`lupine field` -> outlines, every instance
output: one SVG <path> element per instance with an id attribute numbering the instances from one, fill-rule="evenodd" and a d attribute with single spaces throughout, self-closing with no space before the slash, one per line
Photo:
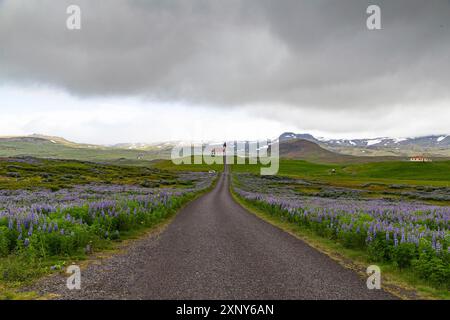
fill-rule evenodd
<path id="1" fill-rule="evenodd" d="M 215 175 L 199 172 L 179 173 L 173 178 L 177 181 L 169 186 L 145 187 L 146 183 L 139 183 L 138 177 L 135 184 L 120 184 L 96 182 L 78 185 L 72 185 L 54 190 L 47 188 L 34 188 L 30 186 L 26 189 L 0 189 L 0 258 L 20 257 L 32 261 L 43 261 L 52 257 L 69 257 L 89 253 L 96 249 L 97 244 L 120 239 L 122 235 L 141 229 L 150 227 L 160 222 L 200 191 L 209 187 L 214 179 Z M 0 279 L 7 280 L 17 280 L 21 274 L 9 272 L 7 265 L 5 270 L 1 270 Z M 127 172 L 126 167 L 121 170 Z"/>
<path id="2" fill-rule="evenodd" d="M 235 174 L 235 192 L 242 198 L 266 212 L 312 230 L 321 236 L 338 241 L 346 247 L 365 251 L 372 261 L 391 263 L 401 269 L 411 270 L 421 278 L 435 286 L 450 289 L 450 206 L 440 205 L 433 205 L 417 202 L 397 200 L 367 199 L 359 199 L 353 195 L 338 195 L 331 198 L 301 195 L 291 186 L 300 183 L 292 179 L 279 179 L 275 181 L 248 174 Z"/>

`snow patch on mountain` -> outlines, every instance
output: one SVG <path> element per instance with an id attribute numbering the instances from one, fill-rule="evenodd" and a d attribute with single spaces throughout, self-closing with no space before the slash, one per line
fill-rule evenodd
<path id="1" fill-rule="evenodd" d="M 393 143 L 397 143 L 408 140 L 408 138 L 393 138 L 391 139 L 395 142 Z"/>
<path id="2" fill-rule="evenodd" d="M 380 143 L 384 140 L 382 139 L 370 139 L 372 140 L 367 140 L 367 146 L 370 146 L 375 145 Z"/>

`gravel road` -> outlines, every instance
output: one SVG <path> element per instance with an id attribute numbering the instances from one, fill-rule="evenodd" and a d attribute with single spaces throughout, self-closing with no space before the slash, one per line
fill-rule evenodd
<path id="1" fill-rule="evenodd" d="M 82 282 L 80 290 L 68 290 L 65 285 L 66 279 L 64 275 L 54 275 L 39 282 L 35 289 L 42 293 L 57 293 L 60 299 L 393 299 L 393 296 L 381 290 L 368 290 L 365 283 L 355 272 L 344 268 L 328 257 L 312 248 L 300 240 L 249 213 L 233 200 L 229 191 L 229 173 L 224 171 L 214 190 L 192 202 L 179 212 L 171 224 L 158 235 L 153 235 L 132 244 L 124 253 L 115 255 L 99 264 L 92 264 L 82 270 Z"/>

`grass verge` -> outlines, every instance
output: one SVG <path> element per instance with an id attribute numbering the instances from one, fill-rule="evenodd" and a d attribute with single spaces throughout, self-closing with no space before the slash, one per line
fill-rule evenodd
<path id="1" fill-rule="evenodd" d="M 7 270 L 9 279 L 16 279 L 13 281 L 5 281 L 0 279 L 0 300 L 19 300 L 42 299 L 51 299 L 52 295 L 41 296 L 37 293 L 26 289 L 40 279 L 53 273 L 60 272 L 64 272 L 66 266 L 72 264 L 78 264 L 82 269 L 90 264 L 94 263 L 124 251 L 133 242 L 147 237 L 162 232 L 182 209 L 191 202 L 213 189 L 218 181 L 217 176 L 210 187 L 184 197 L 182 202 L 178 207 L 174 208 L 159 221 L 151 226 L 139 228 L 122 233 L 120 240 L 106 240 L 97 244 L 94 251 L 90 254 L 81 254 L 69 256 L 53 256 L 37 261 L 32 261 L 21 256 L 12 254 L 4 258 L 0 258 L 0 270 Z"/>
<path id="2" fill-rule="evenodd" d="M 382 288 L 387 291 L 402 299 L 437 299 L 450 300 L 450 292 L 434 288 L 418 278 L 413 272 L 406 270 L 401 270 L 387 263 L 375 263 L 369 259 L 368 255 L 365 251 L 346 248 L 338 242 L 319 236 L 313 231 L 297 224 L 288 221 L 280 216 L 273 215 L 261 209 L 251 202 L 238 196 L 230 186 L 231 193 L 236 202 L 253 214 L 260 218 L 298 238 L 317 250 L 325 254 L 346 268 L 353 270 L 359 274 L 362 278 L 366 278 L 366 269 L 368 265 L 376 264 L 381 268 L 382 276 Z"/>

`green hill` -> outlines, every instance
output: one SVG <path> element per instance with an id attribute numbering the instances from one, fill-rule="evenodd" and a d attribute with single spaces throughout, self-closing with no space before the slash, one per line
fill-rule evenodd
<path id="1" fill-rule="evenodd" d="M 309 162 L 320 163 L 331 163 L 335 164 L 350 163 L 364 163 L 373 162 L 394 161 L 403 160 L 407 158 L 395 157 L 378 157 L 356 156 L 341 154 L 327 150 L 315 143 L 304 139 L 296 139 L 294 140 L 284 141 L 280 143 L 280 157 L 286 159 L 305 160 Z"/>
<path id="2" fill-rule="evenodd" d="M 168 158 L 170 154 L 170 150 L 156 148 L 148 150 L 141 150 L 123 149 L 93 145 L 74 143 L 61 138 L 32 135 L 24 137 L 12 137 L 0 138 L 0 157 L 13 157 L 28 156 L 41 158 L 58 159 L 68 159 L 94 161 L 123 160 L 151 160 L 164 158 Z"/>

